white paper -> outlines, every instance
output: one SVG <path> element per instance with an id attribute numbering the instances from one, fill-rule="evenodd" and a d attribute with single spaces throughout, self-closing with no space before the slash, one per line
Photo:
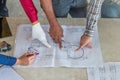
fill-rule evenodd
<path id="1" fill-rule="evenodd" d="M 120 62 L 112 62 L 108 63 L 105 63 L 103 66 L 97 67 L 88 68 L 87 70 L 88 74 L 88 80 L 120 80 Z"/>
<path id="2" fill-rule="evenodd" d="M 4 66 L 0 68 L 0 80 L 24 80 L 12 67 L 6 66 Z"/>
<path id="3" fill-rule="evenodd" d="M 52 39 L 49 35 L 49 26 L 47 25 L 41 25 L 46 33 L 47 39 L 49 43 L 52 47 L 53 48 L 47 48 L 37 40 L 33 40 L 33 42 L 31 38 L 32 30 L 32 26 L 28 24 L 19 26 L 17 31 L 15 47 L 14 56 L 17 57 L 18 57 L 24 54 L 28 49 L 28 47 L 34 47 L 40 53 L 36 58 L 35 62 L 31 65 L 27 67 L 58 67 L 62 66 L 67 67 L 85 67 L 96 66 L 102 64 L 102 56 L 101 52 L 99 39 L 97 29 L 95 31 L 95 36 L 93 37 L 93 41 L 92 45 L 93 47 L 92 49 L 84 48 L 79 51 L 75 51 L 75 49 L 79 47 L 80 38 L 83 34 L 84 30 L 85 32 L 85 27 L 79 26 L 68 26 L 62 25 L 62 26 L 64 33 L 64 37 L 62 41 L 63 47 L 64 48 L 60 49 L 59 48 L 58 44 L 55 44 Z"/>

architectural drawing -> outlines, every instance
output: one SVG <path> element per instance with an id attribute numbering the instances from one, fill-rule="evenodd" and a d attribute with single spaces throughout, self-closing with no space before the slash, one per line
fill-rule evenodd
<path id="1" fill-rule="evenodd" d="M 104 65 L 96 67 L 88 68 L 87 70 L 88 76 L 88 80 L 120 80 L 120 62 L 107 62 L 109 63 L 104 63 Z"/>
<path id="2" fill-rule="evenodd" d="M 40 41 L 36 39 L 32 40 L 31 36 L 32 34 L 32 29 L 31 25 L 27 24 L 23 25 L 20 25 L 18 28 L 16 38 L 15 48 L 14 55 L 15 57 L 19 57 L 20 56 L 24 54 L 22 53 L 29 52 L 37 52 L 41 53 L 37 56 L 36 57 L 35 62 L 31 65 L 28 67 L 55 67 L 59 66 L 72 67 L 87 67 L 94 66 L 102 64 L 102 57 L 99 42 L 98 34 L 96 28 L 95 38 L 92 44 L 93 44 L 93 48 L 91 49 L 86 48 L 86 47 L 81 49 L 80 51 L 75 51 L 75 49 L 79 47 L 79 44 L 80 38 L 82 35 L 85 29 L 85 27 L 79 26 L 70 26 L 68 27 L 64 25 L 62 27 L 64 31 L 64 38 L 62 38 L 62 44 L 63 46 L 61 50 L 58 45 L 59 44 L 54 43 L 52 39 L 49 34 L 49 26 L 47 25 L 42 25 L 43 29 L 45 32 L 47 39 L 48 43 L 52 46 L 52 48 L 48 48 L 43 45 Z M 21 45 L 22 44 L 24 45 Z"/>
<path id="3" fill-rule="evenodd" d="M 76 51 L 74 50 L 80 46 L 78 45 L 79 43 L 78 44 L 74 44 L 70 42 L 67 42 L 63 40 L 62 43 L 63 43 L 63 47 L 62 50 L 66 51 L 67 55 L 68 58 L 73 59 L 79 59 L 83 57 L 84 55 L 84 49 L 79 50 L 81 51 Z"/>

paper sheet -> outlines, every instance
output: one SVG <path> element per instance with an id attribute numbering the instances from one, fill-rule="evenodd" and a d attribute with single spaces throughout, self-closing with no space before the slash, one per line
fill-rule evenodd
<path id="1" fill-rule="evenodd" d="M 99 67 L 95 67 L 89 68 L 87 69 L 88 75 L 88 80 L 120 80 L 120 62 L 111 62 L 109 63 L 105 63 L 103 66 Z"/>
<path id="2" fill-rule="evenodd" d="M 58 67 L 62 66 L 67 67 L 85 67 L 96 66 L 102 64 L 102 56 L 101 52 L 99 39 L 97 29 L 95 31 L 95 36 L 94 36 L 92 45 L 93 47 L 92 49 L 84 48 L 79 51 L 75 51 L 75 49 L 79 46 L 80 38 L 83 34 L 84 30 L 85 32 L 85 27 L 79 26 L 68 26 L 62 25 L 62 26 L 64 33 L 64 37 L 62 41 L 63 47 L 62 49 L 59 49 L 59 46 L 53 42 L 53 41 L 49 35 L 49 26 L 47 25 L 42 25 L 43 28 L 46 34 L 48 42 L 49 42 L 52 47 L 51 49 L 47 48 L 37 40 L 33 40 L 33 42 L 31 38 L 32 30 L 32 29 L 31 25 L 27 24 L 24 24 L 19 26 L 17 31 L 15 47 L 14 56 L 17 57 L 18 57 L 24 54 L 28 49 L 28 47 L 34 47 L 40 53 L 36 58 L 35 62 L 31 65 L 27 67 Z"/>
<path id="3" fill-rule="evenodd" d="M 24 80 L 12 67 L 6 66 L 4 66 L 0 68 L 0 80 Z"/>

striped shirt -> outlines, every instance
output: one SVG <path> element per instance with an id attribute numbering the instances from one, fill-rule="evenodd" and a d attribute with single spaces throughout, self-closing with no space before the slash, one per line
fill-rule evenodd
<path id="1" fill-rule="evenodd" d="M 92 37 L 94 34 L 94 30 L 97 25 L 98 20 L 100 12 L 101 12 L 101 5 L 102 7 L 103 0 L 90 0 L 90 3 L 88 4 L 87 13 L 87 17 L 86 30 L 84 34 Z"/>

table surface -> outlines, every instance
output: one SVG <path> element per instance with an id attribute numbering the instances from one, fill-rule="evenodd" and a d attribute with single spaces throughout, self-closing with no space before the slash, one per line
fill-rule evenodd
<path id="1" fill-rule="evenodd" d="M 120 60 L 120 41 L 120 36 L 119 38 L 120 32 L 120 19 L 100 19 L 98 25 L 99 38 L 100 40 L 102 53 L 104 61 L 105 62 L 119 62 Z M 16 71 L 26 80 L 57 80 L 87 80 L 87 73 L 86 69 L 78 68 L 46 68 L 15 68 Z M 0 39 L 0 41 L 6 40 L 4 41 L 6 41 L 12 45 L 12 50 L 3 54 L 12 56 L 13 54 L 15 38 L 17 27 L 21 24 L 30 24 L 29 20 L 27 18 L 23 17 L 10 17 L 8 18 L 7 19 L 8 23 L 10 27 L 11 33 L 12 31 L 12 36 L 10 37 Z M 59 22 L 62 26 L 62 24 L 67 25 L 78 25 L 85 26 L 86 19 L 74 18 L 68 18 L 60 19 L 62 18 L 58 19 Z M 40 20 L 41 24 L 48 24 L 48 23 L 47 19 L 43 19 L 45 18 L 41 19 Z"/>

